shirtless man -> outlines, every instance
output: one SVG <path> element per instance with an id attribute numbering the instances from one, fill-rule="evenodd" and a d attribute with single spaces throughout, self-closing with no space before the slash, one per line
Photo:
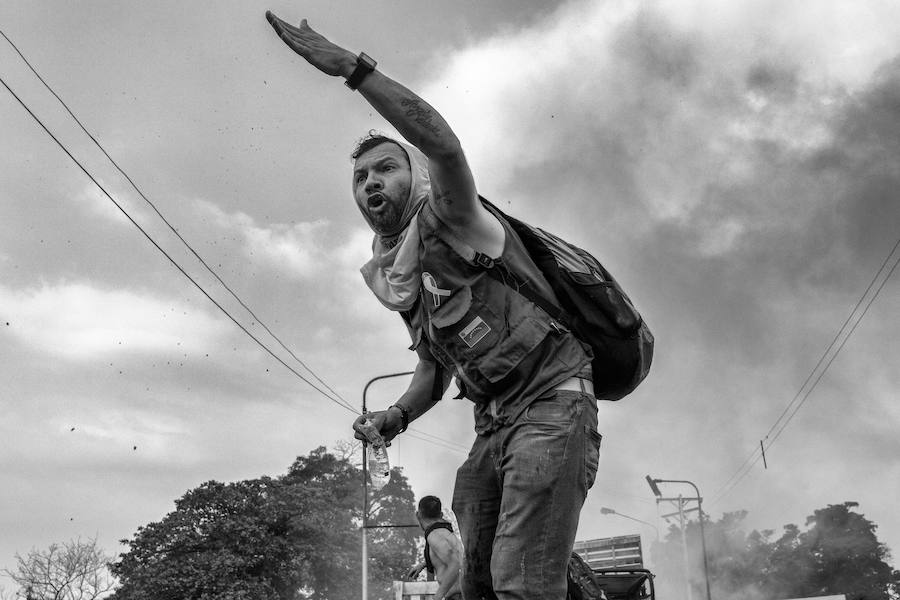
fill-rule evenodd
<path id="1" fill-rule="evenodd" d="M 451 524 L 443 519 L 441 500 L 435 496 L 425 496 L 419 502 L 416 517 L 425 534 L 424 561 L 411 568 L 407 574 L 407 579 L 415 579 L 423 569 L 427 571 L 429 580 L 436 579 L 439 584 L 434 600 L 458 600 L 462 597 L 459 584 L 462 550 L 461 543 L 452 530 Z"/>

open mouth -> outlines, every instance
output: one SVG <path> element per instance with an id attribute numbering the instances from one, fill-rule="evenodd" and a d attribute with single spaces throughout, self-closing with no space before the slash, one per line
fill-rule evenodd
<path id="1" fill-rule="evenodd" d="M 376 193 L 371 195 L 367 199 L 367 207 L 370 209 L 377 209 L 381 207 L 386 201 L 385 197 L 381 193 Z"/>

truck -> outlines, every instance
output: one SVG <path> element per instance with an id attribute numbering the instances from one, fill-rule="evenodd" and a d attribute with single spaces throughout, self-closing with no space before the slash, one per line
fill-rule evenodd
<path id="1" fill-rule="evenodd" d="M 597 600 L 604 598 L 608 600 L 655 600 L 655 595 L 652 572 L 642 567 L 610 567 L 593 569 L 594 579 L 601 593 L 595 595 Z M 432 600 L 439 584 L 435 581 L 393 581 L 393 587 L 395 600 Z M 596 600 L 590 596 L 586 597 L 570 589 L 569 596 L 570 600 Z"/>
<path id="2" fill-rule="evenodd" d="M 643 566 L 643 555 L 640 535 L 627 535 L 576 542 L 569 563 L 569 600 L 599 600 L 605 598 L 609 600 L 655 600 L 653 574 Z"/>
<path id="3" fill-rule="evenodd" d="M 568 600 L 655 600 L 653 574 L 644 567 L 640 535 L 630 535 L 576 542 L 569 564 L 568 575 L 569 591 Z M 395 600 L 432 600 L 439 584 L 434 581 L 394 581 Z"/>

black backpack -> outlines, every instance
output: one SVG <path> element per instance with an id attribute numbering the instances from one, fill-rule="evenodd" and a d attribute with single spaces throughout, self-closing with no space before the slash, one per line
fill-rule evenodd
<path id="1" fill-rule="evenodd" d="M 528 286 L 513 288 L 571 330 L 593 349 L 592 375 L 595 396 L 599 399 L 618 400 L 632 392 L 648 374 L 653 355 L 654 337 L 643 319 L 621 287 L 597 259 L 586 251 L 552 234 L 507 215 L 485 199 L 480 197 L 485 207 L 498 217 L 506 221 L 521 239 L 532 260 L 544 275 L 559 300 L 560 306 L 539 295 L 536 290 Z M 441 237 L 462 257 L 485 268 L 487 273 L 506 285 L 508 280 L 494 267 L 494 261 L 453 236 Z"/>

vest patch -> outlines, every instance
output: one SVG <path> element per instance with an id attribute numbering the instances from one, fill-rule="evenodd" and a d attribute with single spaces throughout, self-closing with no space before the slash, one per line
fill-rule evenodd
<path id="1" fill-rule="evenodd" d="M 476 316 L 473 320 L 458 333 L 459 337 L 466 343 L 469 348 L 473 347 L 487 335 L 491 330 L 487 323 L 480 317 Z"/>

